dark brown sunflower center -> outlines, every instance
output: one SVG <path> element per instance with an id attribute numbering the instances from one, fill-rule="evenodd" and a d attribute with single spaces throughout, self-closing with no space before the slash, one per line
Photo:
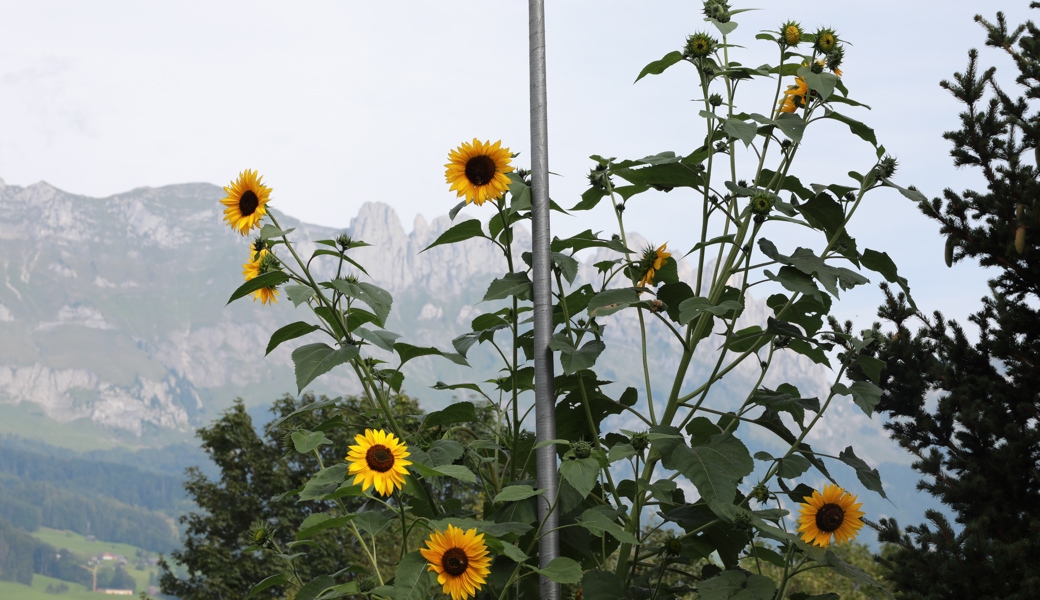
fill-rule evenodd
<path id="1" fill-rule="evenodd" d="M 255 212 L 259 205 L 259 199 L 255 192 L 251 190 L 246 190 L 240 198 L 239 205 L 240 213 L 244 216 L 249 216 Z"/>
<path id="2" fill-rule="evenodd" d="M 465 168 L 465 174 L 467 178 L 473 185 L 478 186 L 486 185 L 491 182 L 496 172 L 496 166 L 494 160 L 489 157 L 484 155 L 480 155 L 472 158 L 467 161 Z"/>
<path id="3" fill-rule="evenodd" d="M 441 561 L 441 565 L 447 573 L 453 576 L 460 576 L 467 570 L 468 564 L 468 558 L 466 554 L 462 549 L 456 547 L 448 550 L 443 554 Z"/>
<path id="4" fill-rule="evenodd" d="M 845 513 L 841 507 L 835 504 L 826 504 L 819 509 L 816 515 L 816 525 L 819 530 L 827 533 L 831 533 L 837 530 L 843 524 Z"/>
<path id="5" fill-rule="evenodd" d="M 370 469 L 383 473 L 389 471 L 394 464 L 395 460 L 393 455 L 389 448 L 385 446 L 376 444 L 370 447 L 366 454 L 366 461 Z"/>

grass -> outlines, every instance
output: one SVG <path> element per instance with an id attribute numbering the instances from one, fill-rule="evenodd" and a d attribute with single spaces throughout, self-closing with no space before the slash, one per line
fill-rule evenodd
<path id="1" fill-rule="evenodd" d="M 137 570 L 134 565 L 136 555 L 139 549 L 131 545 L 119 543 L 98 541 L 91 542 L 81 535 L 70 531 L 41 528 L 30 534 L 57 549 L 67 549 L 84 559 L 108 552 L 112 554 L 125 556 L 128 560 L 126 571 L 137 582 L 137 591 L 147 590 L 150 574 L 155 573 L 158 577 L 158 567 L 148 566 L 143 570 Z M 77 598 L 76 596 L 66 595 L 56 596 L 48 593 L 49 599 L 60 598 Z M 0 598 L 9 598 L 0 587 Z M 74 584 L 68 583 L 70 590 Z M 35 589 L 35 578 L 43 576 L 35 575 L 34 582 Z M 11 596 L 12 600 L 19 597 Z M 96 597 L 88 593 L 91 598 Z"/>
<path id="2" fill-rule="evenodd" d="M 33 578 L 32 586 L 6 581 L 0 581 L 0 598 L 7 600 L 97 600 L 104 597 L 111 598 L 116 597 L 92 592 L 82 585 L 36 574 Z M 63 584 L 70 588 L 66 592 L 59 594 L 53 594 L 46 591 L 47 585 L 57 585 Z"/>

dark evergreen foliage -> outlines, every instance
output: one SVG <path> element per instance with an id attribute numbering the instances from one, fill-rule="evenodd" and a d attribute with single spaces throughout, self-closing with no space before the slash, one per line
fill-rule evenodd
<path id="1" fill-rule="evenodd" d="M 271 553 L 254 550 L 249 534 L 252 524 L 262 520 L 273 533 L 274 541 L 285 551 L 298 525 L 309 515 L 335 509 L 331 501 L 298 502 L 292 491 L 300 488 L 320 469 L 316 456 L 296 453 L 289 435 L 296 429 L 316 430 L 329 419 L 342 419 L 349 427 L 331 429 L 326 433 L 342 435 L 332 438 L 333 444 L 318 447 L 325 465 L 342 464 L 355 435 L 369 428 L 384 427 L 374 408 L 352 397 L 330 406 L 303 413 L 280 425 L 278 420 L 315 401 L 310 395 L 299 401 L 287 395 L 272 405 L 276 425 L 259 434 L 242 402 L 238 401 L 211 425 L 197 431 L 205 451 L 220 470 L 220 480 L 211 480 L 195 467 L 188 469 L 186 488 L 200 510 L 180 518 L 185 527 L 183 548 L 170 555 L 187 570 L 187 578 L 179 579 L 172 566 L 162 561 L 161 592 L 187 600 L 245 599 L 253 585 L 281 570 L 282 562 Z M 353 575 L 341 572 L 345 567 L 364 563 L 351 535 L 336 527 L 314 535 L 315 545 L 293 547 L 293 551 L 307 552 L 306 560 L 295 563 L 304 582 L 319 574 L 338 573 L 345 579 Z M 399 396 L 395 406 L 402 426 L 416 429 L 420 412 L 414 400 Z M 285 590 L 277 585 L 257 594 L 255 598 L 281 598 Z M 349 510 L 357 498 L 344 498 Z"/>
<path id="2" fill-rule="evenodd" d="M 878 408 L 892 417 L 886 427 L 899 443 L 918 458 L 913 467 L 926 477 L 918 486 L 940 500 L 955 514 L 955 524 L 936 511 L 926 511 L 928 522 L 901 530 L 894 519 L 882 519 L 879 540 L 893 544 L 880 560 L 902 599 L 1040 599 L 1040 268 L 1040 186 L 1036 164 L 1040 161 L 1040 115 L 1034 103 L 1040 96 L 1040 29 L 1029 23 L 1010 31 L 1001 13 L 994 24 L 977 17 L 987 32 L 986 44 L 1006 51 L 1016 63 L 1021 96 L 1014 97 L 997 82 L 993 67 L 980 72 L 977 50 L 970 50 L 967 70 L 940 84 L 965 105 L 959 130 L 946 133 L 955 165 L 978 168 L 986 181 L 986 190 L 944 191 L 943 198 L 919 203 L 924 215 L 938 222 L 945 239 L 948 266 L 969 257 L 994 270 L 990 294 L 970 320 L 980 337 L 975 343 L 958 323 L 947 322 L 938 311 L 929 318 L 909 307 L 902 294 L 894 295 L 885 287 L 887 301 L 878 314 L 897 328 L 882 335 L 880 323 L 875 325 L 879 357 L 885 361 L 884 394 Z M 912 334 L 918 320 L 925 324 Z"/>

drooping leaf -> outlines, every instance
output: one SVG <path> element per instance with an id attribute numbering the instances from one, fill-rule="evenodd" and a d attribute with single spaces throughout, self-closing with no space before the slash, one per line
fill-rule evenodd
<path id="1" fill-rule="evenodd" d="M 868 381 L 855 381 L 851 386 L 847 386 L 841 383 L 835 383 L 832 387 L 833 392 L 840 395 L 851 395 L 854 401 L 868 416 L 872 416 L 874 409 L 879 402 L 881 397 L 882 391 L 878 386 Z"/>
<path id="2" fill-rule="evenodd" d="M 840 453 L 838 459 L 856 470 L 857 476 L 861 483 L 868 489 L 877 493 L 887 500 L 887 496 L 884 491 L 880 476 L 879 471 L 870 467 L 865 461 L 856 456 L 852 447 L 850 445 Z"/>
<path id="3" fill-rule="evenodd" d="M 265 356 L 275 349 L 277 346 L 286 341 L 304 336 L 320 328 L 316 325 L 300 321 L 289 324 L 280 328 L 273 333 L 266 349 Z"/>
<path id="4" fill-rule="evenodd" d="M 745 445 L 733 435 L 724 433 L 711 436 L 704 444 L 691 447 L 683 443 L 677 444 L 663 463 L 665 467 L 679 471 L 693 482 L 701 496 L 706 500 L 718 500 L 722 502 L 731 502 L 736 492 L 738 481 L 751 473 L 755 464 Z"/>
<path id="5" fill-rule="evenodd" d="M 871 249 L 865 249 L 861 258 L 863 266 L 882 275 L 888 282 L 898 284 L 905 294 L 908 302 L 912 308 L 917 309 L 916 305 L 910 294 L 910 288 L 906 278 L 899 276 L 897 268 L 895 264 L 887 253 L 883 252 L 878 252 Z"/>
<path id="6" fill-rule="evenodd" d="M 284 283 L 290 279 L 288 275 L 281 271 L 272 271 L 258 276 L 244 283 L 235 290 L 227 302 L 229 304 L 234 301 L 263 288 L 273 288 Z"/>
<path id="7" fill-rule="evenodd" d="M 440 245 L 454 243 L 475 237 L 485 237 L 482 228 L 481 222 L 477 219 L 470 219 L 456 224 L 451 227 L 437 238 L 434 242 L 422 250 L 421 253 Z"/>
<path id="8" fill-rule="evenodd" d="M 666 69 L 682 60 L 682 53 L 679 51 L 671 51 L 662 58 L 656 61 L 650 63 L 644 67 L 635 80 L 637 82 L 647 75 L 657 75 L 663 73 Z"/>
<path id="9" fill-rule="evenodd" d="M 601 536 L 605 533 L 609 534 L 621 543 L 637 544 L 638 542 L 634 535 L 624 529 L 617 523 L 608 517 L 602 512 L 596 508 L 586 510 L 577 520 L 577 523 L 584 527 L 591 533 L 596 536 Z"/>

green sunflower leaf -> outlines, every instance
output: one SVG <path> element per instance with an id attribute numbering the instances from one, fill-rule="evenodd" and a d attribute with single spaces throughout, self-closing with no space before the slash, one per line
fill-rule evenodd
<path id="1" fill-rule="evenodd" d="M 492 281 L 483 299 L 485 301 L 503 299 L 514 296 L 519 300 L 530 300 L 532 296 L 532 283 L 525 271 L 520 273 L 510 273 L 501 278 Z"/>
<path id="2" fill-rule="evenodd" d="M 575 560 L 562 556 L 553 559 L 544 569 L 533 568 L 533 570 L 547 577 L 556 583 L 567 584 L 576 584 L 581 580 L 582 574 L 581 566 Z"/>
<path id="3" fill-rule="evenodd" d="M 304 336 L 318 329 L 318 326 L 300 321 L 285 326 L 279 329 L 272 334 L 264 356 L 270 354 L 277 346 L 286 341 Z"/>
<path id="4" fill-rule="evenodd" d="M 298 285 L 290 285 L 283 288 L 287 296 L 297 307 L 308 300 L 315 295 L 314 289 L 309 286 L 296 284 Z"/>
<path id="5" fill-rule="evenodd" d="M 326 373 L 336 366 L 343 364 L 359 356 L 359 350 L 356 346 L 345 345 L 335 349 L 323 343 L 303 345 L 292 352 L 292 357 L 295 367 L 295 374 L 299 392 L 303 391 L 306 386 L 319 376 Z"/>
<path id="6" fill-rule="evenodd" d="M 874 409 L 879 402 L 881 397 L 882 391 L 878 386 L 868 381 L 856 381 L 850 386 L 846 386 L 841 383 L 837 383 L 832 386 L 832 390 L 835 394 L 844 395 L 851 395 L 854 401 L 868 416 L 872 416 Z"/>
<path id="7" fill-rule="evenodd" d="M 287 575 L 280 573 L 264 579 L 253 586 L 248 594 L 247 599 L 269 588 L 280 585 L 285 585 L 288 581 Z"/>
<path id="8" fill-rule="evenodd" d="M 775 583 L 768 577 L 756 574 L 749 574 L 736 570 L 726 570 L 720 574 L 700 582 L 697 589 L 699 600 L 772 600 L 776 592 Z"/>
<path id="9" fill-rule="evenodd" d="M 681 51 L 672 51 L 659 60 L 648 63 L 639 74 L 635 81 L 636 83 L 646 75 L 657 75 L 662 73 L 668 68 L 682 60 L 683 57 Z"/>
<path id="10" fill-rule="evenodd" d="M 355 517 L 352 515 L 337 517 L 332 517 L 325 513 L 316 513 L 309 516 L 300 524 L 300 528 L 296 535 L 296 540 L 304 540 L 323 530 L 342 526 Z"/>
<path id="11" fill-rule="evenodd" d="M 399 562 L 394 579 L 394 600 L 426 600 L 432 596 L 430 591 L 432 583 L 428 573 L 427 560 L 416 550 L 405 555 Z"/>
<path id="12" fill-rule="evenodd" d="M 456 423 L 477 421 L 474 403 L 463 401 L 448 406 L 442 410 L 429 413 L 423 423 L 423 429 L 427 429 L 441 425 L 448 425 Z"/>
<path id="13" fill-rule="evenodd" d="M 613 600 L 624 600 L 628 598 L 627 588 L 622 580 L 612 572 L 606 571 L 589 571 L 584 574 L 581 583 L 581 588 L 585 597 L 592 599 Z"/>
<path id="14" fill-rule="evenodd" d="M 684 443 L 677 444 L 662 463 L 667 468 L 679 471 L 693 482 L 702 498 L 709 501 L 731 502 L 736 492 L 738 481 L 751 473 L 755 464 L 745 445 L 731 434 L 715 434 L 704 442 L 691 448 Z"/>
<path id="15" fill-rule="evenodd" d="M 610 535 L 620 542 L 632 544 L 639 544 L 634 535 L 624 529 L 617 523 L 596 508 L 586 510 L 586 511 L 575 521 L 595 536 L 602 537 L 605 532 Z"/>
<path id="16" fill-rule="evenodd" d="M 393 300 L 391 294 L 385 290 L 373 284 L 365 282 L 353 282 L 341 279 L 331 281 L 332 286 L 338 291 L 348 297 L 365 302 L 374 312 L 379 326 L 383 327 L 390 312 Z"/>
<path id="17" fill-rule="evenodd" d="M 600 464 L 595 458 L 589 458 L 570 460 L 564 460 L 560 465 L 559 470 L 564 479 L 585 499 L 595 486 L 600 469 Z"/>
<path id="18" fill-rule="evenodd" d="M 447 230 L 442 234 L 431 244 L 422 250 L 421 253 L 440 245 L 454 243 L 476 237 L 486 237 L 482 229 L 481 222 L 477 219 L 470 219 L 456 224 Z"/>
<path id="19" fill-rule="evenodd" d="M 512 485 L 504 488 L 493 500 L 494 503 L 517 501 L 542 494 L 545 490 L 536 490 L 528 485 Z"/>
<path id="20" fill-rule="evenodd" d="M 824 118 L 829 118 L 846 124 L 850 129 L 852 133 L 876 147 L 878 144 L 874 130 L 861 122 L 829 109 L 825 109 L 825 114 Z"/>
<path id="21" fill-rule="evenodd" d="M 404 343 L 395 343 L 392 348 L 401 356 L 401 366 L 415 358 L 432 355 L 444 357 L 453 362 L 462 366 L 469 366 L 469 363 L 460 354 L 445 352 L 433 347 L 419 347 Z"/>
<path id="22" fill-rule="evenodd" d="M 745 146 L 749 146 L 756 136 L 758 128 L 754 123 L 750 123 L 734 118 L 726 118 L 723 130 L 732 137 L 736 138 L 745 143 Z"/>
<path id="23" fill-rule="evenodd" d="M 639 295 L 634 289 L 628 288 L 622 289 L 610 289 L 596 294 L 589 302 L 587 310 L 590 317 L 596 317 L 608 315 L 623 309 L 639 301 Z"/>
<path id="24" fill-rule="evenodd" d="M 587 342 L 579 349 L 572 345 L 563 331 L 554 335 L 549 344 L 551 350 L 560 351 L 560 361 L 566 375 L 572 374 L 585 369 L 592 367 L 601 353 L 605 350 L 606 346 L 602 341 L 594 340 Z"/>
<path id="25" fill-rule="evenodd" d="M 910 294 L 910 288 L 906 278 L 899 276 L 897 268 L 889 255 L 885 252 L 878 252 L 869 248 L 864 250 L 861 258 L 863 266 L 882 275 L 887 281 L 899 285 L 906 295 L 908 303 L 916 310 L 916 305 Z"/>
<path id="26" fill-rule="evenodd" d="M 307 454 L 319 446 L 324 445 L 330 445 L 333 443 L 326 437 L 324 432 L 294 431 L 291 436 L 296 451 L 302 454 Z"/>
<path id="27" fill-rule="evenodd" d="M 265 288 L 273 288 L 284 283 L 289 280 L 289 276 L 281 271 L 271 271 L 271 272 L 260 275 L 242 284 L 230 297 L 227 304 L 246 296 L 258 290 Z"/>
<path id="28" fill-rule="evenodd" d="M 838 459 L 856 470 L 857 476 L 861 483 L 868 489 L 877 493 L 887 500 L 880 477 L 879 471 L 870 467 L 867 463 L 855 455 L 853 448 L 849 446 L 839 454 Z"/>

